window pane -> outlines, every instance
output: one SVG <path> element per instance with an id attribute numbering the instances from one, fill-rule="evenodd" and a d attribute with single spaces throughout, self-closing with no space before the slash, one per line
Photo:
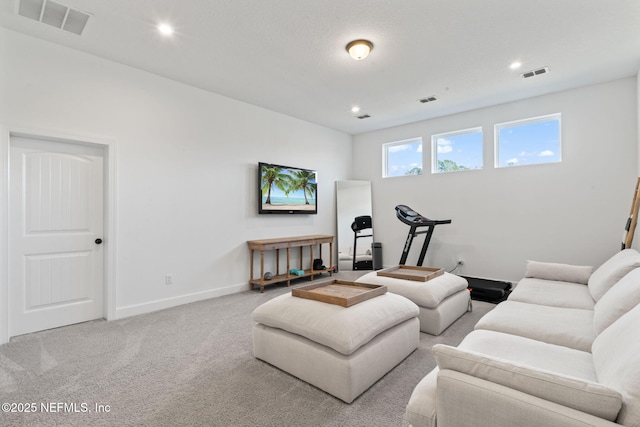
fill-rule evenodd
<path id="1" fill-rule="evenodd" d="M 384 162 L 383 177 L 391 177 L 411 175 L 422 175 L 422 140 L 419 138 L 405 141 L 383 144 L 383 154 Z"/>
<path id="2" fill-rule="evenodd" d="M 483 165 L 482 146 L 482 128 L 474 128 L 461 131 L 451 132 L 432 136 L 433 163 L 431 172 L 436 173 L 481 169 Z"/>
<path id="3" fill-rule="evenodd" d="M 561 162 L 560 114 L 553 115 L 496 125 L 496 167 L 504 167 Z"/>

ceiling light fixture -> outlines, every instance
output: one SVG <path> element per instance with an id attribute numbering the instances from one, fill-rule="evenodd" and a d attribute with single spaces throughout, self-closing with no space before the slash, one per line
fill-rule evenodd
<path id="1" fill-rule="evenodd" d="M 174 31 L 173 27 L 165 23 L 162 23 L 157 26 L 158 31 L 162 34 L 166 36 L 169 36 L 173 34 L 175 32 Z"/>
<path id="2" fill-rule="evenodd" d="M 522 63 L 518 61 L 514 61 L 510 66 L 511 69 L 517 69 L 521 67 L 522 65 Z"/>
<path id="3" fill-rule="evenodd" d="M 373 44 L 367 40 L 359 39 L 361 40 L 356 40 L 352 41 L 346 45 L 346 49 L 350 56 L 355 60 L 361 60 L 367 57 L 370 52 L 373 48 Z"/>
<path id="4" fill-rule="evenodd" d="M 360 111 L 360 107 L 356 106 L 354 106 L 351 108 L 351 112 L 356 113 Z"/>

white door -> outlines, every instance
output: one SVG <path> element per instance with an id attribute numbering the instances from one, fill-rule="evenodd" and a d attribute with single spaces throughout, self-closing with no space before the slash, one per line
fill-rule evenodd
<path id="1" fill-rule="evenodd" d="M 9 247 L 9 337 L 100 318 L 104 316 L 103 265 L 103 174 L 104 152 L 99 148 L 82 145 L 11 136 L 10 140 Z"/>

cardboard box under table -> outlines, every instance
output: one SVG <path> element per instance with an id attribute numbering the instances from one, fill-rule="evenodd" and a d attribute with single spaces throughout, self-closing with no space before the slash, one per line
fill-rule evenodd
<path id="1" fill-rule="evenodd" d="M 335 281 L 327 284 L 335 288 L 316 291 L 315 295 L 295 296 L 290 293 L 276 297 L 256 308 L 252 315 L 254 321 L 253 336 L 254 356 L 293 375 L 346 402 L 350 403 L 413 352 L 419 345 L 419 334 L 418 307 L 406 298 L 389 292 L 360 301 L 353 302 L 351 290 L 361 287 L 365 293 L 379 286 L 361 286 L 352 282 Z M 346 297 L 340 290 L 332 292 L 341 286 L 349 287 Z M 332 302 L 324 302 L 327 295 L 337 298 Z"/>
<path id="2" fill-rule="evenodd" d="M 366 274 L 357 279 L 355 283 L 367 283 L 387 286 L 388 292 L 404 296 L 419 306 L 420 331 L 434 335 L 439 335 L 449 326 L 471 308 L 467 280 L 439 269 L 425 267 L 401 266 L 394 267 Z"/>

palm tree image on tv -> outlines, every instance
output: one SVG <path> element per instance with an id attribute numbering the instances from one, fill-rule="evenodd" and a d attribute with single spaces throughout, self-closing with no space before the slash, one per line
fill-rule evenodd
<path id="1" fill-rule="evenodd" d="M 271 199 L 272 188 L 275 187 L 281 190 L 286 194 L 288 194 L 288 186 L 287 182 L 291 177 L 283 172 L 283 168 L 274 166 L 270 166 L 268 167 L 264 167 L 262 171 L 262 194 L 267 196 L 265 204 L 272 204 Z"/>
<path id="2" fill-rule="evenodd" d="M 306 170 L 285 167 L 272 165 L 264 165 L 261 169 L 261 190 L 262 196 L 261 201 L 263 209 L 276 210 L 304 210 L 315 211 L 317 185 L 315 172 Z"/>
<path id="3" fill-rule="evenodd" d="M 316 192 L 315 173 L 309 171 L 303 170 L 298 170 L 293 173 L 291 184 L 291 189 L 294 191 L 298 190 L 302 190 L 304 197 L 306 206 L 310 204 L 307 198 L 308 194 L 312 199 Z"/>

